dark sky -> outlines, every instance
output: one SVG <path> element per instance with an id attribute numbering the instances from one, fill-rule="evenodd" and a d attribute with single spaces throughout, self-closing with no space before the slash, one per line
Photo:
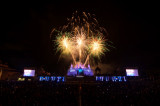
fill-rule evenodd
<path id="1" fill-rule="evenodd" d="M 97 2 L 93 1 L 88 2 L 84 1 L 78 1 L 76 0 L 73 2 L 59 0 L 59 2 L 55 2 L 55 0 L 49 2 L 6 2 L 1 4 L 1 24 L 0 47 L 0 59 L 9 64 L 13 68 L 20 70 L 24 67 L 36 66 L 40 66 L 42 65 L 51 72 L 59 70 L 59 68 L 66 68 L 65 62 L 68 62 L 62 59 L 57 63 L 59 54 L 55 54 L 55 51 L 52 45 L 49 35 L 52 28 L 57 28 L 67 23 L 66 19 L 71 17 L 72 13 L 76 11 L 81 12 L 88 12 L 92 14 L 95 14 L 100 26 L 106 28 L 109 34 L 107 37 L 109 40 L 113 42 L 116 49 L 111 49 L 111 52 L 107 53 L 103 60 L 105 62 L 108 64 L 113 63 L 118 64 L 122 64 L 125 66 L 136 66 L 145 69 L 159 69 L 159 59 L 158 59 L 160 52 L 159 53 L 158 30 L 158 14 L 159 12 L 158 3 L 154 2 L 150 2 L 130 1 L 118 1 L 112 0 L 109 2 L 97 0 Z"/>

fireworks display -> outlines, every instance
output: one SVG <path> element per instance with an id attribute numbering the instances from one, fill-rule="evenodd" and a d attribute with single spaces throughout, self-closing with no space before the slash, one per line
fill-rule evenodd
<path id="1" fill-rule="evenodd" d="M 105 52 L 109 51 L 107 41 L 107 39 L 105 39 L 105 35 L 107 34 L 106 30 L 102 27 L 99 27 L 98 22 L 94 16 L 89 13 L 86 14 L 84 11 L 83 14 L 79 15 L 78 15 L 77 11 L 76 11 L 68 21 L 68 23 L 69 24 L 65 25 L 58 30 L 53 29 L 51 35 L 54 36 L 52 35 L 56 36 L 56 40 L 54 40 L 56 44 L 57 48 L 57 51 L 59 51 L 63 54 L 69 54 L 72 56 L 74 65 L 79 64 L 83 64 L 84 66 L 88 63 L 89 65 L 90 59 L 90 58 L 94 58 L 97 57 L 100 59 L 103 54 L 104 56 Z M 77 59 L 78 57 L 78 61 Z"/>

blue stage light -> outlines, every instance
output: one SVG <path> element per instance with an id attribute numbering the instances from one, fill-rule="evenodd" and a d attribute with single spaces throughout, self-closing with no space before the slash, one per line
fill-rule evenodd
<path id="1" fill-rule="evenodd" d="M 56 79 L 56 77 L 55 76 L 51 76 L 51 81 L 55 81 Z"/>
<path id="2" fill-rule="evenodd" d="M 79 69 L 79 73 L 80 73 L 84 70 L 81 69 Z"/>
<path id="3" fill-rule="evenodd" d="M 65 80 L 65 77 L 62 77 L 62 82 L 66 81 Z"/>

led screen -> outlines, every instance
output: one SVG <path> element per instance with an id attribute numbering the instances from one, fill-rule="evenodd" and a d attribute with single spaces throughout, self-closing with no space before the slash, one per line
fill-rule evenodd
<path id="1" fill-rule="evenodd" d="M 40 76 L 39 79 L 39 81 L 52 81 L 61 82 L 65 82 L 65 77 L 63 76 L 56 76 L 58 77 L 54 76 Z"/>
<path id="2" fill-rule="evenodd" d="M 139 76 L 138 73 L 138 69 L 126 69 L 126 75 L 129 76 Z"/>
<path id="3" fill-rule="evenodd" d="M 35 76 L 35 70 L 29 69 L 24 69 L 24 73 L 23 76 L 29 76 L 27 77 L 34 76 Z"/>

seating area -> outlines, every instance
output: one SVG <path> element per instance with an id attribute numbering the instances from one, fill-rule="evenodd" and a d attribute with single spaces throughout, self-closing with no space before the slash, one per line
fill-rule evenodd
<path id="1" fill-rule="evenodd" d="M 159 104 L 160 92 L 160 87 L 159 80 L 154 81 L 134 80 L 130 81 L 124 82 L 116 82 L 108 81 L 110 82 L 89 83 L 69 83 L 65 82 L 61 83 L 51 82 L 42 81 L 44 82 L 36 81 L 35 82 L 29 81 L 18 82 L 16 81 L 1 81 L 1 89 L 0 87 L 1 92 L 0 97 L 1 95 L 1 106 L 12 105 L 32 105 L 37 106 L 42 105 L 46 106 L 47 105 L 60 105 L 67 106 L 65 105 L 74 106 L 80 105 L 85 106 L 93 106 L 98 105 L 103 106 L 110 105 L 108 106 L 119 105 L 126 105 L 130 106 L 139 105 L 150 105 Z"/>

